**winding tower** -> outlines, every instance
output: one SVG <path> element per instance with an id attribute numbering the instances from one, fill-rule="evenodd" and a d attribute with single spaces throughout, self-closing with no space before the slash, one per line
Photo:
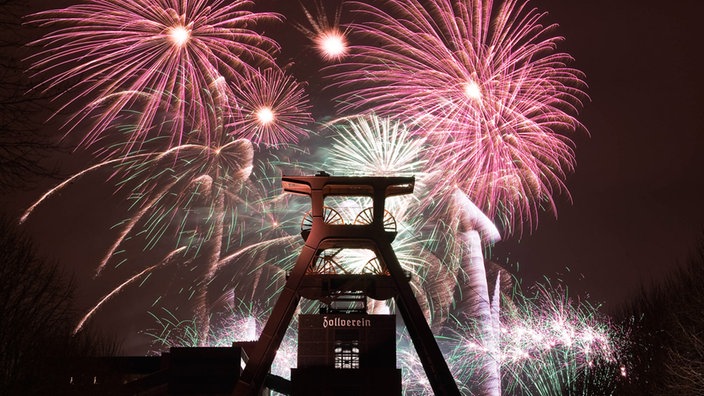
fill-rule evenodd
<path id="1" fill-rule="evenodd" d="M 414 177 L 353 177 L 331 176 L 322 171 L 313 176 L 284 176 L 281 181 L 285 192 L 311 197 L 311 209 L 302 220 L 301 233 L 305 244 L 277 300 L 235 388 L 234 395 L 258 395 L 276 354 L 301 298 L 322 301 L 332 313 L 366 314 L 366 296 L 378 300 L 394 299 L 435 394 L 440 395 L 460 395 L 456 384 L 409 284 L 410 278 L 400 265 L 391 245 L 397 234 L 395 218 L 385 209 L 386 198 L 413 193 Z M 372 207 L 360 211 L 353 224 L 345 224 L 339 213 L 325 204 L 325 197 L 371 197 Z M 342 249 L 364 249 L 372 251 L 376 257 L 368 262 L 360 272 L 353 273 L 338 269 L 333 256 Z"/>

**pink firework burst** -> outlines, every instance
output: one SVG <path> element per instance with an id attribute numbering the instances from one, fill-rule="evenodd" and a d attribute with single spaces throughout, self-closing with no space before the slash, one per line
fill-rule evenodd
<path id="1" fill-rule="evenodd" d="M 428 152 L 429 165 L 439 178 L 433 195 L 444 196 L 453 188 L 459 187 L 490 217 L 501 221 L 509 234 L 522 228 L 525 222 L 532 230 L 539 211 L 545 209 L 555 212 L 554 193 L 566 191 L 564 180 L 574 167 L 573 141 L 563 133 L 574 131 L 581 126 L 575 117 L 586 97 L 582 73 L 568 65 L 572 60 L 571 56 L 555 49 L 562 38 L 552 35 L 556 25 L 543 25 L 544 14 L 514 0 L 494 3 L 488 0 L 450 1 L 388 0 L 377 6 L 361 2 L 351 2 L 360 19 L 348 27 L 361 44 L 352 47 L 344 63 L 331 66 L 333 86 L 344 89 L 341 99 L 345 111 L 373 110 L 378 114 L 401 118 L 439 148 Z"/>
<path id="2" fill-rule="evenodd" d="M 308 136 L 304 126 L 310 124 L 313 120 L 310 114 L 310 106 L 302 85 L 293 78 L 277 68 L 271 68 L 261 72 L 250 72 L 245 82 L 238 85 L 232 85 L 238 109 L 233 123 L 227 125 L 232 130 L 231 134 L 237 138 L 245 138 L 257 144 L 263 144 L 267 146 L 276 146 L 283 143 L 296 143 L 301 136 Z"/>
<path id="3" fill-rule="evenodd" d="M 61 88 L 65 92 L 58 97 L 67 100 L 61 109 L 73 114 L 66 123 L 70 131 L 85 123 L 91 124 L 81 143 L 86 146 L 96 143 L 108 129 L 122 122 L 126 111 L 139 113 L 138 120 L 129 122 L 136 126 L 130 138 L 132 145 L 138 144 L 154 133 L 171 135 L 174 147 L 183 143 L 187 119 L 201 123 L 201 133 L 207 135 L 212 128 L 203 105 L 213 95 L 207 91 L 224 89 L 223 95 L 230 95 L 228 84 L 219 84 L 220 80 L 241 81 L 247 70 L 256 70 L 259 66 L 273 64 L 272 54 L 278 50 L 278 44 L 251 29 L 255 24 L 279 19 L 276 14 L 248 12 L 253 2 L 248 0 L 90 0 L 83 4 L 38 13 L 30 16 L 31 22 L 53 30 L 32 44 L 43 47 L 32 59 L 34 76 L 43 78 L 37 88 L 43 90 Z"/>

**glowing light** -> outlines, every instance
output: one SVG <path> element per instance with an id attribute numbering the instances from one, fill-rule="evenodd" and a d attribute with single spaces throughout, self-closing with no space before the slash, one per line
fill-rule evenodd
<path id="1" fill-rule="evenodd" d="M 170 29 L 169 35 L 172 41 L 176 46 L 181 47 L 185 45 L 188 41 L 190 37 L 190 30 L 183 26 L 177 26 Z"/>
<path id="2" fill-rule="evenodd" d="M 481 100 L 482 96 L 481 90 L 478 84 L 474 81 L 470 81 L 464 84 L 464 92 L 467 97 L 474 100 Z"/>
<path id="3" fill-rule="evenodd" d="M 259 109 L 258 109 L 256 113 L 257 120 L 263 125 L 266 126 L 274 122 L 275 118 L 275 115 L 271 108 L 267 107 L 263 107 Z"/>
<path id="4" fill-rule="evenodd" d="M 341 11 L 340 7 L 336 9 L 333 16 L 330 17 L 323 6 L 323 2 L 316 3 L 315 13 L 311 13 L 307 8 L 302 7 L 308 23 L 306 26 L 297 24 L 297 28 L 303 32 L 313 42 L 319 53 L 325 60 L 332 61 L 337 61 L 344 57 L 348 52 L 347 35 L 338 28 L 340 19 Z"/>
<path id="5" fill-rule="evenodd" d="M 348 51 L 346 39 L 342 34 L 335 30 L 334 30 L 320 34 L 317 40 L 320 53 L 326 58 L 332 60 L 338 59 L 344 56 Z"/>

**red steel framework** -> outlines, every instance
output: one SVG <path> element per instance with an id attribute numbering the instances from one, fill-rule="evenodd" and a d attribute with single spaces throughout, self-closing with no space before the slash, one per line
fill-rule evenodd
<path id="1" fill-rule="evenodd" d="M 396 236 L 395 227 L 389 227 L 393 219 L 385 209 L 385 201 L 387 197 L 413 193 L 414 177 L 354 177 L 332 176 L 321 172 L 313 176 L 283 176 L 282 181 L 284 192 L 309 196 L 311 200 L 311 210 L 304 219 L 302 226 L 302 234 L 305 244 L 266 323 L 235 388 L 234 394 L 240 396 L 259 394 L 277 351 L 290 324 L 301 297 L 320 298 L 331 291 L 316 285 L 330 285 L 330 281 L 338 280 L 339 288 L 354 290 L 372 285 L 378 298 L 394 298 L 434 392 L 437 395 L 460 395 L 456 384 L 409 284 L 409 278 L 400 265 L 391 245 Z M 376 273 L 356 276 L 348 274 L 338 275 L 327 273 L 321 276 L 321 271 L 315 267 L 325 249 L 368 249 L 374 252 L 378 260 Z M 371 197 L 374 206 L 362 212 L 354 224 L 344 224 L 323 204 L 327 196 L 354 196 Z"/>

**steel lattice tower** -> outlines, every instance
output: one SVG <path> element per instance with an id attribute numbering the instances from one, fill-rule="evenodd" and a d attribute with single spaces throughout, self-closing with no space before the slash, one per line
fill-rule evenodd
<path id="1" fill-rule="evenodd" d="M 320 298 L 333 291 L 366 289 L 383 298 L 393 298 L 407 328 L 431 385 L 436 395 L 460 395 L 456 384 L 409 284 L 409 278 L 400 265 L 391 245 L 396 236 L 396 229 L 389 224 L 394 220 L 385 209 L 385 201 L 387 197 L 413 193 L 414 177 L 336 177 L 322 172 L 314 176 L 284 176 L 281 181 L 285 192 L 309 196 L 311 200 L 311 210 L 304 218 L 302 225 L 302 234 L 305 244 L 268 319 L 234 390 L 235 395 L 258 395 L 277 351 L 290 324 L 301 297 Z M 322 274 L 315 264 L 321 262 L 321 253 L 327 249 L 368 249 L 375 253 L 379 266 L 377 273 L 354 275 Z M 349 225 L 337 220 L 336 212 L 323 204 L 327 196 L 354 196 L 371 197 L 374 206 L 360 213 L 362 220 Z"/>

